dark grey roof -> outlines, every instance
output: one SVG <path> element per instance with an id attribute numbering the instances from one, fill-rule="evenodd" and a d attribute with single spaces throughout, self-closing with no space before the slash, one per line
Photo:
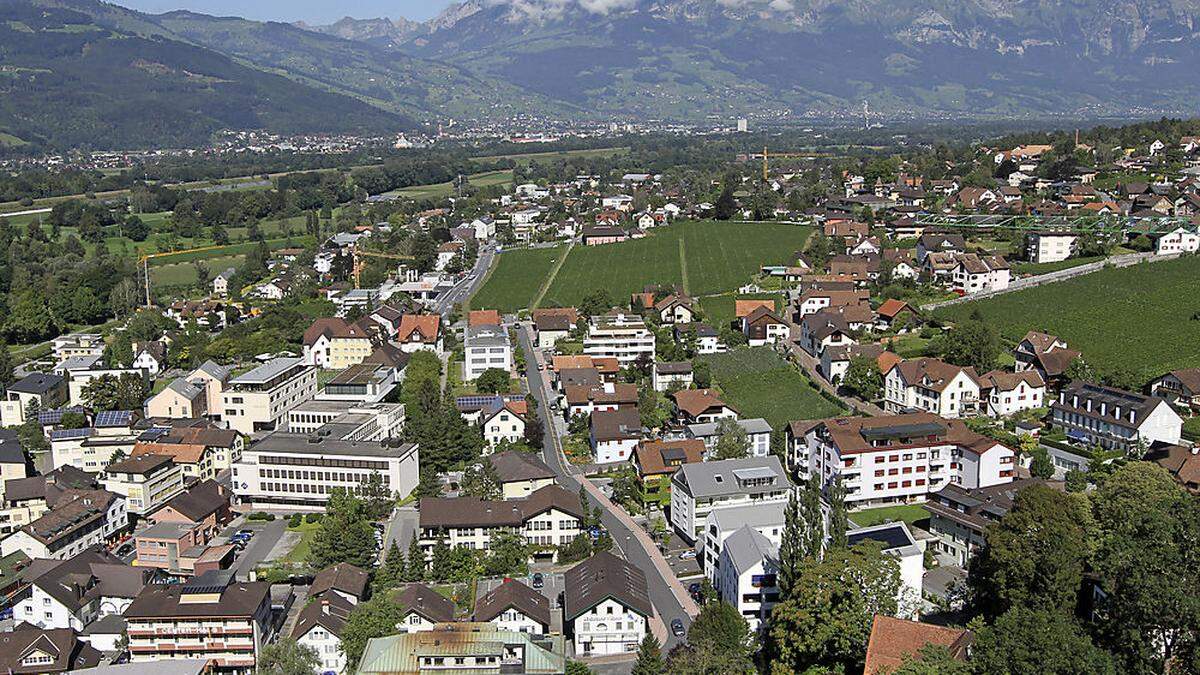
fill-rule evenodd
<path id="1" fill-rule="evenodd" d="M 551 479 L 556 476 L 553 472 L 541 459 L 538 455 L 514 451 L 507 451 L 491 455 L 488 459 L 496 470 L 501 482 L 508 482 L 547 479 Z"/>
<path id="2" fill-rule="evenodd" d="M 693 498 L 706 498 L 736 494 L 755 494 L 793 488 L 778 457 L 771 455 L 766 457 L 757 457 L 684 464 L 672 479 L 686 488 Z M 767 485 L 746 485 L 745 480 L 756 480 L 769 476 L 775 476 L 774 483 Z"/>
<path id="3" fill-rule="evenodd" d="M 0 429 L 0 464 L 25 464 L 25 458 L 24 452 L 20 442 L 18 432 L 14 429 Z"/>
<path id="4" fill-rule="evenodd" d="M 548 598 L 517 580 L 506 580 L 497 587 L 477 600 L 473 620 L 483 622 L 490 621 L 511 607 L 548 628 L 551 622 L 551 610 Z"/>
<path id="5" fill-rule="evenodd" d="M 413 612 L 434 623 L 442 623 L 454 620 L 456 612 L 455 603 L 421 583 L 410 583 L 393 596 L 394 601 Z"/>
<path id="6" fill-rule="evenodd" d="M 309 590 L 309 594 L 314 597 L 327 591 L 332 590 L 348 594 L 360 599 L 365 596 L 368 579 L 368 572 L 352 564 L 341 562 L 322 570 L 317 574 Z"/>
<path id="7" fill-rule="evenodd" d="M 48 392 L 63 386 L 64 380 L 61 376 L 53 374 L 43 373 L 32 373 L 9 386 L 7 391 L 21 393 L 42 395 Z"/>
<path id="8" fill-rule="evenodd" d="M 1161 404 L 1166 404 L 1164 399 L 1106 386 L 1078 381 L 1072 383 L 1061 392 L 1060 399 L 1053 402 L 1051 407 L 1076 413 L 1085 417 L 1117 421 L 1124 425 L 1138 426 Z M 1129 412 L 1133 412 L 1133 420 L 1129 418 Z M 1090 400 L 1091 410 L 1087 409 Z M 1116 415 L 1120 410 L 1120 418 Z M 1104 410 L 1101 414 L 1102 403 Z"/>
<path id="9" fill-rule="evenodd" d="M 643 571 L 618 558 L 609 552 L 603 550 L 565 573 L 564 607 L 564 621 L 571 621 L 606 599 L 613 599 L 648 618 L 653 615 L 653 608 L 649 600 L 645 575 Z"/>

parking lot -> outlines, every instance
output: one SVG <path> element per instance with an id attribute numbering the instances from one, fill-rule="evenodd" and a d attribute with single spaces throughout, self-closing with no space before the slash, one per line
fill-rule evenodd
<path id="1" fill-rule="evenodd" d="M 685 579 L 698 576 L 702 575 L 698 558 L 681 559 L 679 555 L 689 552 L 695 552 L 695 547 L 685 541 L 676 533 L 672 532 L 664 553 L 671 568 L 675 572 L 676 576 Z"/>

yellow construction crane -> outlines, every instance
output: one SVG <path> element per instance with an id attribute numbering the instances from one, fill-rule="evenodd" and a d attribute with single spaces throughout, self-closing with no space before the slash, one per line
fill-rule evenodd
<path id="1" fill-rule="evenodd" d="M 360 288 L 360 280 L 361 274 L 364 264 L 362 257 L 370 257 L 399 260 L 413 260 L 415 257 L 408 255 L 402 255 L 360 250 L 356 247 L 353 253 L 353 268 L 354 288 Z"/>
<path id="2" fill-rule="evenodd" d="M 146 307 L 151 307 L 151 279 L 148 267 L 149 260 L 166 257 L 170 257 L 185 254 L 227 248 L 227 246 L 221 245 L 211 245 L 208 246 L 182 250 L 149 254 L 145 254 L 140 257 L 139 262 L 145 277 L 145 295 Z"/>

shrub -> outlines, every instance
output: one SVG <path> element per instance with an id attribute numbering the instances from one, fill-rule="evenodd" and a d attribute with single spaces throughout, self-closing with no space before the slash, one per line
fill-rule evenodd
<path id="1" fill-rule="evenodd" d="M 304 521 L 307 523 L 315 523 L 320 521 L 322 514 L 316 513 L 309 513 L 304 516 Z"/>
<path id="2" fill-rule="evenodd" d="M 289 527 L 294 529 L 300 527 L 303 522 L 303 518 L 301 514 L 297 513 L 293 514 L 289 517 Z"/>

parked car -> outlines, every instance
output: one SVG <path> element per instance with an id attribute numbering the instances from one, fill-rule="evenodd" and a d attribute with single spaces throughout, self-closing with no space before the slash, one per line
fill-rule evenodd
<path id="1" fill-rule="evenodd" d="M 696 559 L 697 555 L 696 551 L 692 550 L 688 550 L 683 552 L 678 556 L 679 560 L 685 560 Z"/>
<path id="2" fill-rule="evenodd" d="M 543 574 L 539 572 L 535 572 L 532 576 L 531 581 L 532 588 L 537 589 L 543 588 L 544 584 L 544 579 Z"/>
<path id="3" fill-rule="evenodd" d="M 115 552 L 115 556 L 121 557 L 125 556 L 133 552 L 134 548 L 133 543 L 125 543 L 118 547 Z"/>
<path id="4" fill-rule="evenodd" d="M 672 620 L 670 625 L 672 633 L 675 637 L 681 637 L 685 635 L 685 629 L 682 620 L 678 618 Z"/>
<path id="5" fill-rule="evenodd" d="M 251 529 L 242 529 L 237 532 L 235 536 L 240 536 L 249 539 L 255 537 L 255 531 Z"/>
<path id="6" fill-rule="evenodd" d="M 688 587 L 688 593 L 694 596 L 699 594 L 701 589 L 701 584 L 698 582 L 692 582 Z"/>

